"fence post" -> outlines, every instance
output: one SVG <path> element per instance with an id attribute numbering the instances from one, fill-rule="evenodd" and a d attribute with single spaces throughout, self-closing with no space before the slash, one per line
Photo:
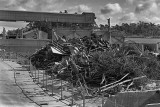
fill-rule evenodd
<path id="1" fill-rule="evenodd" d="M 16 62 L 18 62 L 17 59 L 17 52 L 15 53 L 16 55 Z"/>
<path id="2" fill-rule="evenodd" d="M 117 103 L 115 98 L 115 107 L 117 107 Z"/>
<path id="3" fill-rule="evenodd" d="M 9 52 L 10 54 L 9 53 L 10 59 L 9 59 L 11 62 L 11 52 Z"/>
<path id="4" fill-rule="evenodd" d="M 29 70 L 31 73 L 31 60 L 29 58 Z"/>
<path id="5" fill-rule="evenodd" d="M 63 100 L 63 89 L 62 84 L 63 86 L 62 82 L 63 82 L 61 78 L 61 96 L 60 100 Z"/>
<path id="6" fill-rule="evenodd" d="M 85 107 L 85 93 L 83 88 L 83 107 Z"/>
<path id="7" fill-rule="evenodd" d="M 5 51 L 3 49 L 2 54 L 2 58 L 4 61 L 5 55 Z"/>
<path id="8" fill-rule="evenodd" d="M 52 77 L 51 75 L 52 81 L 52 97 L 53 95 L 53 71 L 52 73 Z"/>
<path id="9" fill-rule="evenodd" d="M 12 60 L 11 56 L 13 55 L 11 55 L 12 53 L 11 51 L 10 54 L 10 61 L 12 61 Z"/>
<path id="10" fill-rule="evenodd" d="M 47 90 L 47 80 L 48 82 L 47 73 L 46 75 L 46 92 Z"/>
<path id="11" fill-rule="evenodd" d="M 9 51 L 9 62 L 11 59 L 11 55 Z"/>
<path id="12" fill-rule="evenodd" d="M 85 91 L 86 91 L 84 87 L 85 86 L 82 87 L 83 90 L 82 94 L 83 92 L 83 107 L 85 107 Z"/>
<path id="13" fill-rule="evenodd" d="M 32 77 L 34 77 L 32 67 L 33 67 L 31 63 L 31 59 L 30 61 L 30 70 Z"/>
<path id="14" fill-rule="evenodd" d="M 39 69 L 37 69 L 38 71 L 38 85 L 39 83 Z"/>
<path id="15" fill-rule="evenodd" d="M 102 107 L 103 107 L 104 103 L 104 93 L 102 93 Z"/>
<path id="16" fill-rule="evenodd" d="M 72 96 L 71 107 L 73 106 L 74 102 L 73 98 L 74 99 L 73 95 L 74 97 L 73 88 L 73 82 L 71 86 L 72 86 Z"/>
<path id="17" fill-rule="evenodd" d="M 34 66 L 35 76 L 35 83 L 36 81 L 36 76 L 37 78 L 36 71 L 35 67 Z"/>
<path id="18" fill-rule="evenodd" d="M 44 69 L 43 71 L 43 88 L 44 86 Z"/>

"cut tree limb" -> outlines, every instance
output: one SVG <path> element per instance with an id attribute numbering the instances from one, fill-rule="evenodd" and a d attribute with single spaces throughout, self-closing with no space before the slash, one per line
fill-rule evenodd
<path id="1" fill-rule="evenodd" d="M 116 83 L 118 82 L 115 83 L 117 84 L 112 84 L 112 86 L 107 87 L 103 89 L 101 89 L 101 93 L 102 92 L 115 87 L 119 85 L 123 84 L 127 82 L 136 80 L 141 79 L 147 76 L 140 76 L 142 77 L 138 77 L 131 79 L 126 80 L 124 81 Z"/>

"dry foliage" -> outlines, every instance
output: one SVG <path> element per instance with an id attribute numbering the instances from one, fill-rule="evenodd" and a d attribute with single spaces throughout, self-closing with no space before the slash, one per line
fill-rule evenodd
<path id="1" fill-rule="evenodd" d="M 58 76 L 56 77 L 59 78 L 69 81 L 71 83 L 76 87 L 84 87 L 87 91 L 88 93 L 92 94 L 93 88 L 97 89 L 101 87 L 119 80 L 123 78 L 120 82 L 127 80 L 132 80 L 127 82 L 123 84 L 117 85 L 109 90 L 106 90 L 106 92 L 111 93 L 115 93 L 120 91 L 123 89 L 121 88 L 126 89 L 130 88 L 134 90 L 140 89 L 140 86 L 144 86 L 146 84 L 147 78 L 154 79 L 160 79 L 160 63 L 155 56 L 151 55 L 147 53 L 142 53 L 134 47 L 136 46 L 134 45 L 125 45 L 120 48 L 118 47 L 113 49 L 109 46 L 108 42 L 104 41 L 99 38 L 97 38 L 93 35 L 90 37 L 92 38 L 86 37 L 79 39 L 75 40 L 79 42 L 73 42 L 73 40 L 70 40 L 70 42 L 59 45 L 59 49 L 67 53 L 65 53 L 61 55 L 56 54 L 51 51 L 49 47 L 55 47 L 54 43 L 53 45 L 48 45 L 44 48 L 40 50 L 31 57 L 32 64 L 37 68 L 40 69 L 46 69 L 47 74 L 51 74 L 53 73 Z M 144 79 L 138 79 L 134 80 L 134 78 L 138 77 L 142 77 L 140 76 L 146 76 L 148 77 Z M 54 62 L 59 62 L 59 64 L 55 64 Z M 127 75 L 124 79 L 123 77 L 127 74 Z"/>

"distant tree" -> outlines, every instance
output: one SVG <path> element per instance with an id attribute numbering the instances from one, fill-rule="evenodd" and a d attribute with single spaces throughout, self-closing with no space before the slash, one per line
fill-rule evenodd
<path id="1" fill-rule="evenodd" d="M 150 36 L 154 37 L 155 36 L 160 36 L 160 30 L 159 32 L 160 28 L 160 25 L 154 25 L 156 24 L 149 22 L 151 23 L 147 22 L 140 21 L 137 23 L 129 23 L 131 24 L 125 23 L 120 24 L 122 25 L 118 25 L 116 24 L 115 26 L 111 26 L 113 27 L 111 28 L 119 31 L 123 31 L 127 34 L 132 35 L 142 35 L 146 37 Z"/>
<path id="2" fill-rule="evenodd" d="M 101 30 L 105 30 L 104 29 L 106 30 L 110 27 L 106 24 L 104 25 L 102 24 L 99 25 Z"/>

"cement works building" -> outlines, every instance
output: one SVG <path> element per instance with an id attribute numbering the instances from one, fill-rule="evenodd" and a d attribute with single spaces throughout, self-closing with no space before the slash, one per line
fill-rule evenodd
<path id="1" fill-rule="evenodd" d="M 62 13 L 58 13 L 42 12 L 38 12 L 22 11 L 16 11 L 4 10 L 0 10 L 0 21 L 24 21 L 28 22 L 35 21 L 40 21 L 57 22 L 62 22 L 75 23 L 79 24 L 82 23 L 91 24 L 95 23 L 95 18 L 96 18 L 94 13 L 88 13 L 76 14 Z"/>
<path id="2" fill-rule="evenodd" d="M 96 18 L 94 13 L 86 13 L 78 14 L 60 13 L 56 13 L 42 12 L 38 12 L 20 11 L 0 10 L 0 21 L 15 21 L 13 22 L 20 21 L 28 22 L 41 21 L 46 21 L 50 28 L 50 32 L 48 34 L 48 39 L 41 39 L 39 35 L 38 37 L 40 38 L 34 39 L 35 38 L 30 38 L 31 36 L 32 35 L 28 36 L 28 32 L 27 30 L 27 35 L 24 36 L 27 38 L 23 38 L 23 34 L 26 34 L 25 32 L 22 32 L 22 38 L 16 39 L 4 39 L 6 38 L 0 39 L 0 48 L 4 49 L 9 52 L 13 52 L 18 54 L 22 54 L 31 55 L 38 49 L 42 48 L 42 47 L 47 44 L 52 40 L 50 39 L 54 39 L 55 35 L 54 34 L 61 36 L 71 37 L 75 37 L 88 36 L 92 33 L 92 29 L 95 23 L 95 18 Z M 34 33 L 38 34 L 36 31 L 38 31 L 37 29 L 35 32 L 31 32 L 34 34 Z"/>
<path id="3" fill-rule="evenodd" d="M 54 30 L 58 35 L 63 36 L 73 35 L 84 36 L 82 35 L 86 36 L 90 35 L 92 31 L 92 29 L 95 23 L 95 20 L 96 18 L 94 13 L 85 13 L 79 14 L 59 13 L 43 12 L 39 12 L 21 11 L 16 11 L 4 10 L 0 10 L 0 21 L 23 21 L 27 22 L 42 21 L 46 21 L 47 23 L 50 27 L 50 29 Z M 49 39 L 53 38 L 52 37 L 51 32 L 50 30 Z"/>

